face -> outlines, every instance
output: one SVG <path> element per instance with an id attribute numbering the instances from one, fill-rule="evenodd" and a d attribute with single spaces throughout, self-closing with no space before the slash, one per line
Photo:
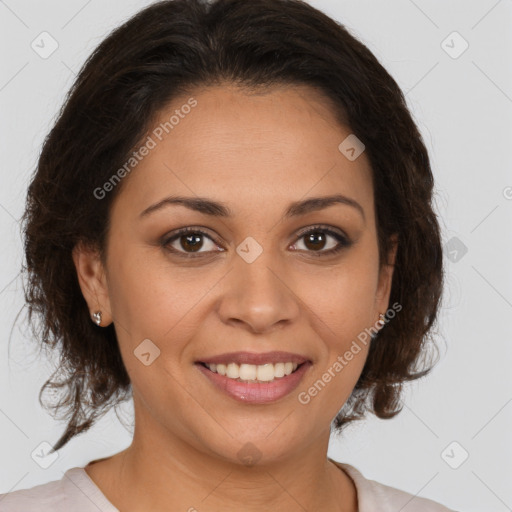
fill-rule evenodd
<path id="1" fill-rule="evenodd" d="M 198 90 L 175 101 L 160 117 L 146 142 L 149 151 L 124 180 L 112 208 L 105 268 L 93 254 L 80 250 L 73 252 L 80 282 L 91 311 L 103 311 L 102 326 L 114 321 L 122 357 L 133 384 L 136 426 L 146 439 L 178 441 L 210 455 L 237 461 L 250 441 L 263 459 L 274 460 L 301 449 L 329 433 L 330 424 L 354 388 L 366 360 L 369 344 L 362 344 L 350 360 L 344 356 L 365 329 L 371 328 L 387 308 L 393 267 L 380 267 L 370 166 L 365 153 L 350 161 L 337 147 L 352 131 L 338 123 L 327 100 L 306 86 L 283 87 L 256 94 L 227 85 Z M 167 133 L 161 127 L 178 109 L 180 113 Z M 336 202 L 310 201 L 338 195 Z"/>

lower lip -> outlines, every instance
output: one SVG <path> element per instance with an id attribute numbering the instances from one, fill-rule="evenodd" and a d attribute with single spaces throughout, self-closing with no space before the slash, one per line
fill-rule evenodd
<path id="1" fill-rule="evenodd" d="M 274 402 L 290 394 L 299 384 L 311 363 L 307 362 L 301 365 L 296 371 L 287 376 L 276 378 L 271 382 L 252 383 L 250 382 L 241 382 L 227 377 L 211 371 L 200 363 L 195 364 L 203 374 L 218 388 L 236 400 L 246 403 L 259 404 Z"/>

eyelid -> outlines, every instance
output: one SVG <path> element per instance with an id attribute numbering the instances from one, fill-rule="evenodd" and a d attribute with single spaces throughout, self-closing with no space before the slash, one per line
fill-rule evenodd
<path id="1" fill-rule="evenodd" d="M 160 242 L 162 246 L 167 247 L 168 245 L 181 237 L 190 233 L 193 234 L 200 234 L 204 236 L 209 239 L 217 245 L 221 246 L 213 236 L 208 233 L 207 228 L 196 226 L 187 226 L 173 231 L 169 234 L 167 234 L 162 237 Z M 208 251 L 201 253 L 195 253 L 197 254 L 205 254 L 212 251 Z M 187 254 L 187 253 L 180 251 L 173 251 L 183 254 Z M 189 255 L 194 253 L 188 253 Z"/>
<path id="2" fill-rule="evenodd" d="M 305 251 L 315 257 L 327 256 L 335 254 L 345 248 L 349 247 L 353 243 L 343 230 L 327 225 L 317 224 L 303 228 L 297 233 L 292 244 L 294 245 L 307 234 L 317 231 L 323 232 L 337 239 L 338 243 L 336 247 L 327 250 L 313 251 Z M 209 239 L 218 246 L 223 246 L 213 236 L 208 233 L 207 228 L 192 226 L 187 226 L 173 231 L 172 234 L 162 237 L 160 244 L 170 252 L 187 258 L 193 258 L 210 255 L 214 252 L 224 252 L 224 248 L 222 251 L 208 251 L 193 253 L 189 253 L 168 247 L 172 242 L 189 233 L 202 235 Z"/>
<path id="3" fill-rule="evenodd" d="M 338 254 L 344 249 L 351 247 L 354 243 L 346 233 L 338 228 L 332 227 L 328 225 L 317 224 L 300 230 L 293 244 L 294 245 L 306 235 L 310 233 L 318 232 L 322 232 L 338 240 L 336 246 L 327 250 L 313 251 L 305 251 L 301 250 L 298 252 L 302 255 L 304 252 L 309 256 L 316 258 L 327 258 L 330 256 L 334 256 Z"/>
<path id="4" fill-rule="evenodd" d="M 300 230 L 297 234 L 297 239 L 301 238 L 304 235 L 317 230 L 319 231 L 322 230 L 327 233 L 334 233 L 342 237 L 348 241 L 349 239 L 345 232 L 337 228 L 326 225 L 318 224 L 316 225 L 309 226 Z"/>

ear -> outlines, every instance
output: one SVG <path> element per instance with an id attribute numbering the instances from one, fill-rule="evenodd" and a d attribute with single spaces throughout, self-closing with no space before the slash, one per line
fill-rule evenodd
<path id="1" fill-rule="evenodd" d="M 72 256 L 77 273 L 79 284 L 83 295 L 89 307 L 90 317 L 94 312 L 101 311 L 102 315 L 102 320 L 101 324 L 103 327 L 108 325 L 112 322 L 112 318 L 108 288 L 105 270 L 100 258 L 99 251 L 80 242 L 75 245 L 72 252 Z"/>
<path id="2" fill-rule="evenodd" d="M 390 237 L 390 248 L 387 255 L 385 255 L 386 261 L 382 262 L 380 270 L 377 291 L 375 301 L 377 320 L 380 313 L 385 313 L 389 306 L 389 299 L 391 290 L 394 267 L 398 245 L 398 236 L 395 234 Z"/>

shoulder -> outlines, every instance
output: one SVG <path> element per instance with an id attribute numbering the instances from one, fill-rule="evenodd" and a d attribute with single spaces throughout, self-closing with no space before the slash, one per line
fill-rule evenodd
<path id="1" fill-rule="evenodd" d="M 60 480 L 53 481 L 26 489 L 0 494 L 0 511 L 5 512 L 68 512 L 72 510 L 79 510 L 85 512 L 103 510 L 109 512 L 115 509 L 109 504 L 90 480 L 83 468 L 75 467 L 66 471 Z"/>
<path id="2" fill-rule="evenodd" d="M 0 510 L 3 512 L 19 512 L 24 511 L 29 512 L 33 511 L 44 512 L 57 511 L 64 510 L 65 504 L 65 496 L 63 490 L 63 484 L 62 480 L 58 480 L 31 487 L 33 488 L 19 490 L 0 495 Z"/>
<path id="3" fill-rule="evenodd" d="M 399 509 L 405 512 L 456 512 L 432 500 L 416 496 L 399 489 L 382 484 L 373 480 L 366 479 L 359 470 L 350 465 L 332 461 L 337 465 L 343 469 L 353 480 L 357 490 L 359 511 L 362 512 L 394 512 Z"/>

